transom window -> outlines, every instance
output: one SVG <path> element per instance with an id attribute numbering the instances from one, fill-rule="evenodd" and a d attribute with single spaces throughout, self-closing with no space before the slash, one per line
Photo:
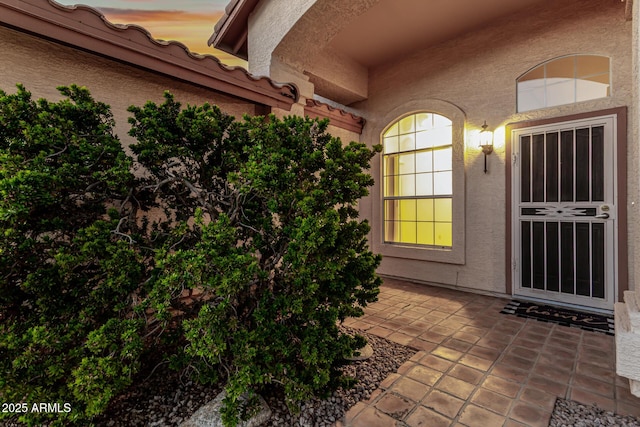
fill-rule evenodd
<path id="1" fill-rule="evenodd" d="M 610 96 L 610 62 L 608 57 L 593 55 L 572 55 L 558 58 L 548 61 L 535 67 L 517 79 L 517 107 L 519 112 L 573 103 Z"/>
<path id="2" fill-rule="evenodd" d="M 452 120 L 438 114 L 423 112 L 409 115 L 393 123 L 383 134 L 383 144 L 384 148 L 383 165 L 384 242 L 445 247 L 452 247 L 452 201 L 453 183 L 452 160 Z"/>

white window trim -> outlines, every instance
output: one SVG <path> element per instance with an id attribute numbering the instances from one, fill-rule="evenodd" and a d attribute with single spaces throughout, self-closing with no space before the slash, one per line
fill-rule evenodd
<path id="1" fill-rule="evenodd" d="M 465 120 L 464 112 L 454 105 L 445 101 L 432 99 L 425 99 L 408 102 L 391 110 L 374 122 L 369 122 L 372 126 L 368 135 L 373 144 L 381 144 L 384 131 L 391 124 L 401 118 L 413 113 L 428 112 L 439 114 L 446 117 L 452 121 L 452 146 L 453 156 L 452 160 L 453 178 L 452 227 L 452 247 L 448 248 L 414 245 L 404 245 L 400 243 L 384 243 L 384 216 L 382 168 L 383 154 L 379 154 L 373 159 L 371 172 L 376 182 L 371 191 L 372 207 L 371 230 L 371 242 L 373 251 L 387 257 L 403 258 L 453 264 L 465 264 L 465 171 L 464 158 L 465 136 L 464 128 Z"/>

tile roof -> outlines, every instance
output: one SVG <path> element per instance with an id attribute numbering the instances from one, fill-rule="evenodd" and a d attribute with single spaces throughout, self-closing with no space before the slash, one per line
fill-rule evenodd
<path id="1" fill-rule="evenodd" d="M 213 56 L 192 53 L 184 44 L 176 41 L 165 41 L 154 39 L 147 30 L 137 25 L 123 25 L 110 23 L 104 15 L 94 8 L 82 5 L 70 6 L 61 5 L 53 0 L 1 0 L 0 5 L 0 25 L 9 27 L 112 59 L 157 72 L 185 81 L 260 104 L 290 110 L 292 104 L 298 100 L 298 90 L 294 84 L 284 83 L 277 83 L 267 77 L 256 77 L 241 67 L 226 66 Z"/>
<path id="2" fill-rule="evenodd" d="M 312 99 L 307 99 L 305 108 L 304 109 L 306 115 L 312 118 L 329 119 L 331 124 L 337 127 L 349 130 L 361 134 L 366 120 L 364 118 L 345 111 L 341 109 L 333 107 L 328 104 Z"/>

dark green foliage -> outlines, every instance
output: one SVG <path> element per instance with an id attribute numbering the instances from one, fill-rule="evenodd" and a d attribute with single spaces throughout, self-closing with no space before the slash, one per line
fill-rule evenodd
<path id="1" fill-rule="evenodd" d="M 225 381 L 227 393 L 224 421 L 231 426 L 239 419 L 239 395 L 280 390 L 294 409 L 297 402 L 350 382 L 338 370 L 344 358 L 363 344 L 363 339 L 341 334 L 336 323 L 348 317 L 362 315 L 362 307 L 376 299 L 380 281 L 375 274 L 380 259 L 367 249 L 368 223 L 358 220 L 357 203 L 374 181 L 365 171 L 376 151 L 356 142 L 345 145 L 325 132 L 327 123 L 296 117 L 255 117 L 237 121 L 210 105 L 182 107 L 167 93 L 164 104 L 130 108 L 135 164 L 125 154 L 112 132 L 113 123 L 108 107 L 92 100 L 87 90 L 75 87 L 60 89 L 68 99 L 56 103 L 33 101 L 21 86 L 15 96 L 0 92 L 0 354 L 0 393 L 4 401 L 47 402 L 72 402 L 73 412 L 51 417 L 61 423 L 88 422 L 134 379 L 144 352 L 162 347 L 175 368 L 187 369 L 205 382 Z M 46 420 L 32 414 L 24 419 L 34 423 Z M 138 180 L 130 174 L 134 167 L 144 172 Z"/>
<path id="2" fill-rule="evenodd" d="M 127 240 L 113 234 L 119 223 L 118 213 L 114 210 L 108 216 L 105 207 L 123 201 L 133 180 L 130 160 L 125 156 L 119 140 L 112 135 L 113 120 L 108 106 L 93 100 L 86 89 L 73 86 L 59 90 L 67 98 L 55 103 L 44 100 L 33 101 L 30 95 L 21 85 L 13 96 L 0 91 L 0 331 L 0 394 L 3 402 L 66 402 L 72 404 L 73 412 L 49 415 L 29 414 L 23 420 L 34 425 L 50 418 L 63 425 L 86 414 L 90 416 L 103 410 L 110 399 L 128 385 L 137 368 L 142 342 L 139 334 L 144 324 L 130 316 L 132 307 L 130 293 L 136 289 L 142 278 L 139 256 Z"/>
<path id="3" fill-rule="evenodd" d="M 195 222 L 165 244 L 173 248 L 158 252 L 157 263 L 164 273 L 153 280 L 154 292 L 148 303 L 157 308 L 172 307 L 186 313 L 197 310 L 197 315 L 189 315 L 182 325 L 188 342 L 186 357 L 204 380 L 215 381 L 222 376 L 227 381 L 226 422 L 235 422 L 239 395 L 274 386 L 282 388 L 291 404 L 328 391 L 343 383 L 338 368 L 344 356 L 352 354 L 363 341 L 339 333 L 336 321 L 363 314 L 361 307 L 377 297 L 379 281 L 374 272 L 380 260 L 367 249 L 368 224 L 359 220 L 356 204 L 374 181 L 364 172 L 375 152 L 356 142 L 345 145 L 325 132 L 327 123 L 296 117 L 247 118 L 235 123 L 214 106 L 188 107 L 183 110 L 169 94 L 164 104 L 130 109 L 134 114 L 131 133 L 139 142 L 131 147 L 143 165 L 154 173 L 147 184 L 162 201 L 181 201 L 171 205 L 173 218 L 181 222 L 195 216 Z M 201 287 L 205 295 L 187 307 L 179 305 L 176 297 L 184 288 Z M 183 243 L 174 243 L 179 236 Z"/>

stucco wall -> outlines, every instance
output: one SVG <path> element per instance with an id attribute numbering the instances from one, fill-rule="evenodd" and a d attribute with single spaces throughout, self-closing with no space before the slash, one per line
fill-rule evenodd
<path id="1" fill-rule="evenodd" d="M 633 98 L 631 41 L 632 23 L 625 20 L 624 5 L 614 1 L 573 0 L 564 2 L 554 2 L 552 7 L 529 9 L 481 29 L 392 63 L 369 71 L 369 99 L 354 106 L 368 121 L 361 139 L 370 144 L 379 143 L 381 132 L 390 122 L 388 116 L 390 111 L 409 113 L 423 104 L 428 109 L 429 99 L 442 100 L 457 106 L 466 116 L 465 166 L 466 194 L 464 215 L 466 219 L 465 263 L 461 265 L 385 257 L 379 270 L 381 274 L 397 276 L 496 293 L 505 293 L 505 212 L 507 200 L 505 192 L 505 151 L 503 126 L 508 123 L 554 117 L 621 106 L 629 106 L 629 155 L 630 175 L 629 206 L 634 201 L 637 206 L 638 155 Z M 516 110 L 516 78 L 531 68 L 552 58 L 569 54 L 597 54 L 611 57 L 612 97 L 518 114 Z M 491 130 L 496 129 L 495 151 L 488 158 L 489 173 L 483 174 L 483 155 L 469 140 L 469 135 L 478 130 L 485 119 Z M 375 217 L 374 210 L 379 208 L 380 188 L 376 187 L 369 198 L 361 203 L 362 213 L 369 218 Z M 375 177 L 380 177 L 380 158 L 375 158 L 373 172 Z M 630 209 L 630 225 L 638 219 L 634 209 Z M 632 233 L 637 238 L 638 233 L 634 226 Z"/>
<path id="2" fill-rule="evenodd" d="M 163 92 L 168 89 L 183 105 L 189 104 L 194 105 L 206 102 L 218 105 L 222 110 L 237 117 L 241 117 L 243 113 L 252 114 L 256 113 L 254 104 L 227 96 L 222 94 L 161 75 L 146 71 L 5 28 L 0 26 L 0 88 L 9 93 L 15 93 L 15 83 L 23 83 L 35 99 L 43 97 L 53 101 L 61 98 L 56 86 L 75 84 L 86 86 L 94 98 L 110 105 L 116 121 L 115 131 L 125 146 L 133 141 L 127 134 L 130 127 L 126 119 L 131 115 L 126 110 L 129 105 L 143 105 L 146 101 L 163 102 Z"/>

